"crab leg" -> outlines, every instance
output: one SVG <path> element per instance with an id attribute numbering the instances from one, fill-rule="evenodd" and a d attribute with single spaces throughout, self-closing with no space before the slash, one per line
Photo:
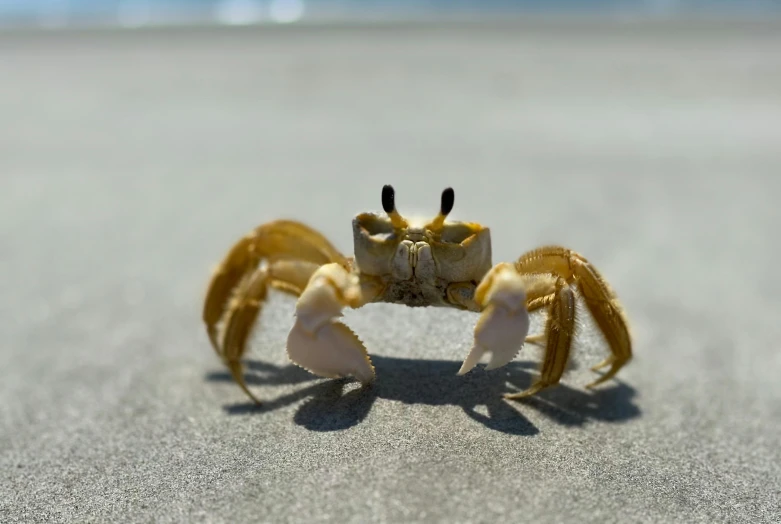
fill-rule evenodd
<path id="1" fill-rule="evenodd" d="M 627 320 L 616 296 L 609 285 L 592 264 L 581 255 L 568 249 L 557 246 L 547 246 L 532 251 L 520 257 L 514 266 L 521 274 L 552 274 L 562 278 L 569 284 L 577 287 L 595 321 L 607 340 L 612 355 L 592 369 L 596 370 L 610 365 L 609 371 L 586 387 L 591 388 L 612 378 L 632 357 L 632 345 Z"/>
<path id="2" fill-rule="evenodd" d="M 607 359 L 591 369 L 595 371 L 604 367 L 611 366 L 607 372 L 586 387 L 592 388 L 612 378 L 632 357 L 631 339 L 626 319 L 614 293 L 592 265 L 584 261 L 579 261 L 575 266 L 581 295 L 597 324 L 607 340 L 612 353 Z"/>
<path id="3" fill-rule="evenodd" d="M 287 353 L 293 363 L 321 377 L 334 378 L 352 375 L 364 384 L 374 380 L 375 372 L 365 347 L 358 337 L 344 324 L 336 319 L 342 315 L 342 311 L 345 307 L 358 308 L 371 300 L 374 294 L 370 285 L 363 285 L 358 275 L 348 273 L 340 264 L 328 264 L 319 268 L 314 274 L 298 300 L 296 308 L 296 321 L 289 334 L 287 345 Z"/>
<path id="4" fill-rule="evenodd" d="M 267 296 L 269 286 L 280 289 L 292 294 L 299 295 L 309 279 L 319 266 L 310 262 L 294 261 L 278 261 L 258 268 L 241 282 L 234 298 L 229 305 L 221 349 L 216 350 L 240 387 L 255 403 L 261 403 L 249 390 L 244 379 L 241 360 L 245 352 L 247 341 L 257 319 L 263 303 Z"/>
<path id="5" fill-rule="evenodd" d="M 504 395 L 509 399 L 517 399 L 533 395 L 549 386 L 558 384 L 565 369 L 570 353 L 571 345 L 574 333 L 576 315 L 575 296 L 569 285 L 562 279 L 558 279 L 556 286 L 556 292 L 550 306 L 550 311 L 545 330 L 547 341 L 545 355 L 541 370 L 541 376 L 531 387 L 519 393 Z"/>
<path id="6" fill-rule="evenodd" d="M 260 403 L 247 387 L 243 377 L 241 361 L 246 349 L 246 343 L 258 316 L 269 286 L 297 296 L 301 293 L 310 277 L 320 265 L 332 262 L 347 264 L 346 259 L 319 233 L 305 225 L 294 221 L 280 220 L 261 225 L 236 243 L 216 270 L 209 284 L 203 308 L 203 318 L 212 347 L 229 369 L 234 379 L 253 401 Z M 223 320 L 225 327 L 221 341 L 218 335 L 218 325 Z"/>
<path id="7" fill-rule="evenodd" d="M 556 297 L 556 292 L 557 278 L 550 275 L 524 275 L 527 287 L 526 293 L 527 297 L 526 304 L 527 311 L 531 313 L 535 312 L 543 308 L 550 307 Z M 546 335 L 544 333 L 526 337 L 525 342 L 540 346 L 545 346 Z"/>
<path id="8" fill-rule="evenodd" d="M 294 221 L 280 220 L 261 225 L 238 241 L 231 249 L 214 273 L 207 290 L 202 316 L 213 348 L 220 354 L 217 327 L 224 314 L 235 288 L 254 271 L 263 259 L 271 262 L 282 259 L 295 259 L 310 262 L 317 265 L 335 262 L 343 265 L 347 263 L 345 257 L 322 235 L 304 224 Z"/>

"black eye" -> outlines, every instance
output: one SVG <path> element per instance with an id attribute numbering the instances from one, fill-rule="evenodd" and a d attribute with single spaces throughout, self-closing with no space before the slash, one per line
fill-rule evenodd
<path id="1" fill-rule="evenodd" d="M 443 215 L 448 215 L 452 210 L 454 206 L 454 190 L 449 187 L 442 192 L 441 201 L 441 206 L 440 213 Z"/>
<path id="2" fill-rule="evenodd" d="M 385 185 L 382 190 L 381 200 L 384 211 L 389 214 L 393 212 L 395 208 L 395 193 L 394 188 L 390 185 Z"/>

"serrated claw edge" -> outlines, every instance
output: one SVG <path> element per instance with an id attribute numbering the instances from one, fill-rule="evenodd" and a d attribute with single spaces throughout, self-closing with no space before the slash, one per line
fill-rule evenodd
<path id="1" fill-rule="evenodd" d="M 287 354 L 291 361 L 297 365 L 316 375 L 327 378 L 338 378 L 348 376 L 353 376 L 362 383 L 368 383 L 374 380 L 375 374 L 375 369 L 363 344 L 354 332 L 341 322 L 329 322 L 322 325 L 313 333 L 307 332 L 300 323 L 296 322 L 288 337 L 287 348 Z"/>

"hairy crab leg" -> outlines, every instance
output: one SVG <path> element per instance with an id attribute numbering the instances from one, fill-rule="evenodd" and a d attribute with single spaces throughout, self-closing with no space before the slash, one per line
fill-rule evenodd
<path id="1" fill-rule="evenodd" d="M 611 366 L 607 372 L 586 387 L 592 388 L 612 378 L 632 358 L 632 347 L 630 334 L 627 321 L 614 293 L 592 265 L 584 261 L 578 261 L 575 265 L 580 292 L 587 306 L 600 329 L 606 338 L 612 354 L 606 359 L 591 369 L 595 371 L 607 366 Z"/>
<path id="2" fill-rule="evenodd" d="M 358 276 L 347 271 L 338 264 L 327 264 L 317 270 L 300 296 L 296 308 L 296 321 L 288 336 L 287 347 L 288 356 L 292 362 L 318 376 L 329 378 L 353 376 L 366 385 L 375 378 L 374 368 L 364 345 L 354 332 L 337 319 L 345 307 L 358 308 L 373 300 L 376 289 L 369 283 L 364 286 Z"/>
<path id="3" fill-rule="evenodd" d="M 612 378 L 632 357 L 632 345 L 627 319 L 615 294 L 607 282 L 598 272 L 595 267 L 581 255 L 571 250 L 557 246 L 545 246 L 522 255 L 514 265 L 521 274 L 552 274 L 562 278 L 570 285 L 576 286 L 594 319 L 607 341 L 612 355 L 592 369 L 596 370 L 610 365 L 609 371 L 586 387 L 591 388 Z"/>
<path id="4" fill-rule="evenodd" d="M 527 296 L 526 307 L 528 312 L 532 313 L 544 308 L 549 308 L 556 298 L 556 286 L 557 278 L 550 275 L 524 275 L 524 278 L 527 283 Z M 535 335 L 526 337 L 525 342 L 540 346 L 544 346 L 546 338 L 545 333 Z"/>
<path id="5" fill-rule="evenodd" d="M 346 266 L 347 260 L 322 234 L 299 222 L 286 220 L 280 220 L 261 225 L 235 243 L 214 273 L 209 284 L 204 302 L 202 317 L 213 348 L 219 353 L 219 344 L 216 327 L 223 317 L 231 297 L 237 286 L 253 272 L 263 260 L 271 262 L 282 259 L 296 259 L 320 265 L 328 263 L 337 263 Z"/>
<path id="6" fill-rule="evenodd" d="M 527 389 L 518 393 L 504 395 L 508 399 L 519 399 L 533 395 L 552 385 L 558 384 L 566 368 L 570 353 L 574 332 L 576 316 L 575 297 L 574 293 L 570 287 L 563 279 L 559 279 L 556 286 L 557 290 L 549 309 L 550 313 L 547 321 L 545 330 L 547 342 L 544 360 L 541 367 L 541 377 Z"/>

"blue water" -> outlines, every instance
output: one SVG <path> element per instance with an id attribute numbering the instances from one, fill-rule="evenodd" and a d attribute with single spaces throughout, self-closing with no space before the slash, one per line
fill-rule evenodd
<path id="1" fill-rule="evenodd" d="M 716 11 L 739 14 L 781 10 L 781 0 L 92 0 L 91 0 L 0 0 L 0 25 L 56 25 L 63 26 L 85 22 L 120 23 L 131 21 L 137 25 L 159 22 L 195 21 L 240 22 L 260 22 L 270 19 L 292 21 L 323 17 L 334 18 L 356 16 L 381 17 L 385 15 L 404 15 L 412 17 L 428 14 L 460 14 L 514 12 L 632 12 L 658 14 L 671 14 L 693 11 Z"/>

